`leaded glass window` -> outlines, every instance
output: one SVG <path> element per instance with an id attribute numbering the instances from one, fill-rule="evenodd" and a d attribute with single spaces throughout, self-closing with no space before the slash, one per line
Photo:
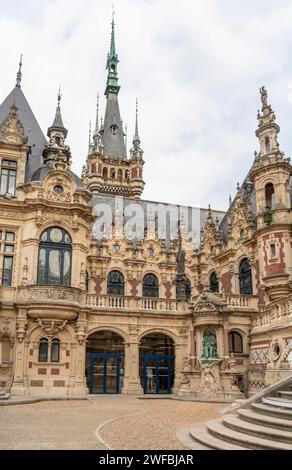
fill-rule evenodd
<path id="1" fill-rule="evenodd" d="M 252 295 L 253 291 L 252 286 L 252 273 L 251 268 L 249 262 L 247 258 L 246 258 L 240 263 L 239 272 L 239 278 L 240 294 L 245 295 Z"/>
<path id="2" fill-rule="evenodd" d="M 229 352 L 232 353 L 243 353 L 243 344 L 241 335 L 237 332 L 234 331 L 230 332 L 228 336 L 229 340 Z"/>
<path id="3" fill-rule="evenodd" d="M 39 253 L 38 276 L 38 284 L 43 285 L 59 285 L 70 286 L 71 282 L 72 249 L 71 238 L 67 232 L 63 229 L 57 228 L 49 228 L 42 234 L 41 239 Z"/>
<path id="4" fill-rule="evenodd" d="M 112 271 L 108 276 L 107 289 L 107 293 L 110 295 L 118 295 L 123 296 L 124 294 L 124 278 L 123 274 L 118 271 Z"/>
<path id="5" fill-rule="evenodd" d="M 143 297 L 150 297 L 155 298 L 159 297 L 159 285 L 157 277 L 153 274 L 146 274 L 143 280 Z"/>
<path id="6" fill-rule="evenodd" d="M 219 293 L 219 282 L 218 277 L 216 273 L 217 272 L 213 272 L 210 277 L 210 291 L 213 293 Z"/>

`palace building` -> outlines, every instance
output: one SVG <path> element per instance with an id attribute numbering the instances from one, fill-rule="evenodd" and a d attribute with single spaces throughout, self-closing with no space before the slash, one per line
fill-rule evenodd
<path id="1" fill-rule="evenodd" d="M 137 104 L 135 133 L 130 153 L 127 148 L 119 106 L 118 58 L 115 41 L 115 26 L 113 20 L 110 51 L 107 58 L 106 109 L 104 120 L 100 119 L 98 101 L 96 122 L 81 178 L 71 170 L 70 134 L 62 121 L 60 92 L 54 119 L 45 136 L 22 91 L 22 62 L 17 73 L 16 85 L 0 108 L 0 392 L 18 395 L 68 397 L 107 393 L 140 394 L 176 394 L 183 397 L 214 398 L 228 400 L 251 395 L 292 373 L 292 263 L 291 166 L 278 141 L 279 128 L 265 88 L 260 89 L 262 108 L 258 115 L 257 135 L 260 149 L 255 154 L 254 162 L 226 213 L 209 209 L 176 206 L 143 200 L 143 181 L 144 156 L 139 133 Z"/>

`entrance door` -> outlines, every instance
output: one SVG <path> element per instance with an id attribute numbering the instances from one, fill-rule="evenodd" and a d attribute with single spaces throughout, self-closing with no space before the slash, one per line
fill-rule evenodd
<path id="1" fill-rule="evenodd" d="M 145 394 L 171 394 L 172 389 L 174 380 L 174 356 L 150 355 L 145 355 L 143 358 L 143 386 Z"/>
<path id="2" fill-rule="evenodd" d="M 87 359 L 86 374 L 88 387 L 91 394 L 117 394 L 121 393 L 123 383 L 124 371 L 124 355 L 112 354 L 107 354 L 87 353 Z"/>

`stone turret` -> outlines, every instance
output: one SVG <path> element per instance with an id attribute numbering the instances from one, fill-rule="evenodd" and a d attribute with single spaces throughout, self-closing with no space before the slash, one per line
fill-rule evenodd
<path id="1" fill-rule="evenodd" d="M 267 91 L 264 86 L 260 89 L 262 105 L 262 110 L 258 114 L 258 127 L 256 134 L 260 143 L 260 153 L 255 152 L 255 160 L 250 173 L 250 178 L 254 185 L 256 196 L 257 230 L 260 236 L 260 265 L 268 295 L 271 300 L 277 300 L 290 292 L 289 285 L 289 261 L 285 255 L 290 252 L 289 240 L 290 208 L 290 186 L 291 168 L 290 161 L 281 150 L 278 140 L 278 136 L 280 129 L 277 123 L 275 114 L 268 102 Z"/>
<path id="2" fill-rule="evenodd" d="M 143 151 L 140 146 L 141 142 L 138 132 L 138 103 L 136 109 L 136 124 L 135 133 L 133 141 L 133 147 L 130 152 L 130 158 L 127 158 L 126 137 L 124 130 L 119 107 L 118 96 L 120 89 L 118 82 L 118 74 L 117 69 L 119 61 L 116 50 L 115 35 L 115 23 L 112 19 L 111 41 L 110 50 L 107 57 L 107 67 L 108 75 L 105 94 L 107 100 L 106 105 L 105 117 L 99 127 L 99 96 L 98 94 L 96 124 L 92 143 L 90 138 L 88 155 L 86 164 L 82 176 L 85 185 L 91 192 L 121 196 L 139 198 L 143 191 L 145 184 L 143 180 Z"/>

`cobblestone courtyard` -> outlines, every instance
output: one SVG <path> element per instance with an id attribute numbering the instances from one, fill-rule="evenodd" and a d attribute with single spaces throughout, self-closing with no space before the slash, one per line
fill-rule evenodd
<path id="1" fill-rule="evenodd" d="M 100 450 L 105 448 L 101 440 L 113 449 L 134 449 L 165 450 L 184 449 L 183 445 L 176 439 L 176 431 L 191 424 L 202 423 L 218 416 L 219 411 L 225 406 L 221 404 L 189 402 L 170 400 L 141 400 L 133 397 L 113 396 L 93 398 L 83 401 L 56 401 L 4 407 L 0 407 L 0 450 L 46 449 L 67 450 Z M 107 423 L 98 433 L 99 428 L 105 423 Z M 107 422 L 119 418 L 112 422 Z"/>

